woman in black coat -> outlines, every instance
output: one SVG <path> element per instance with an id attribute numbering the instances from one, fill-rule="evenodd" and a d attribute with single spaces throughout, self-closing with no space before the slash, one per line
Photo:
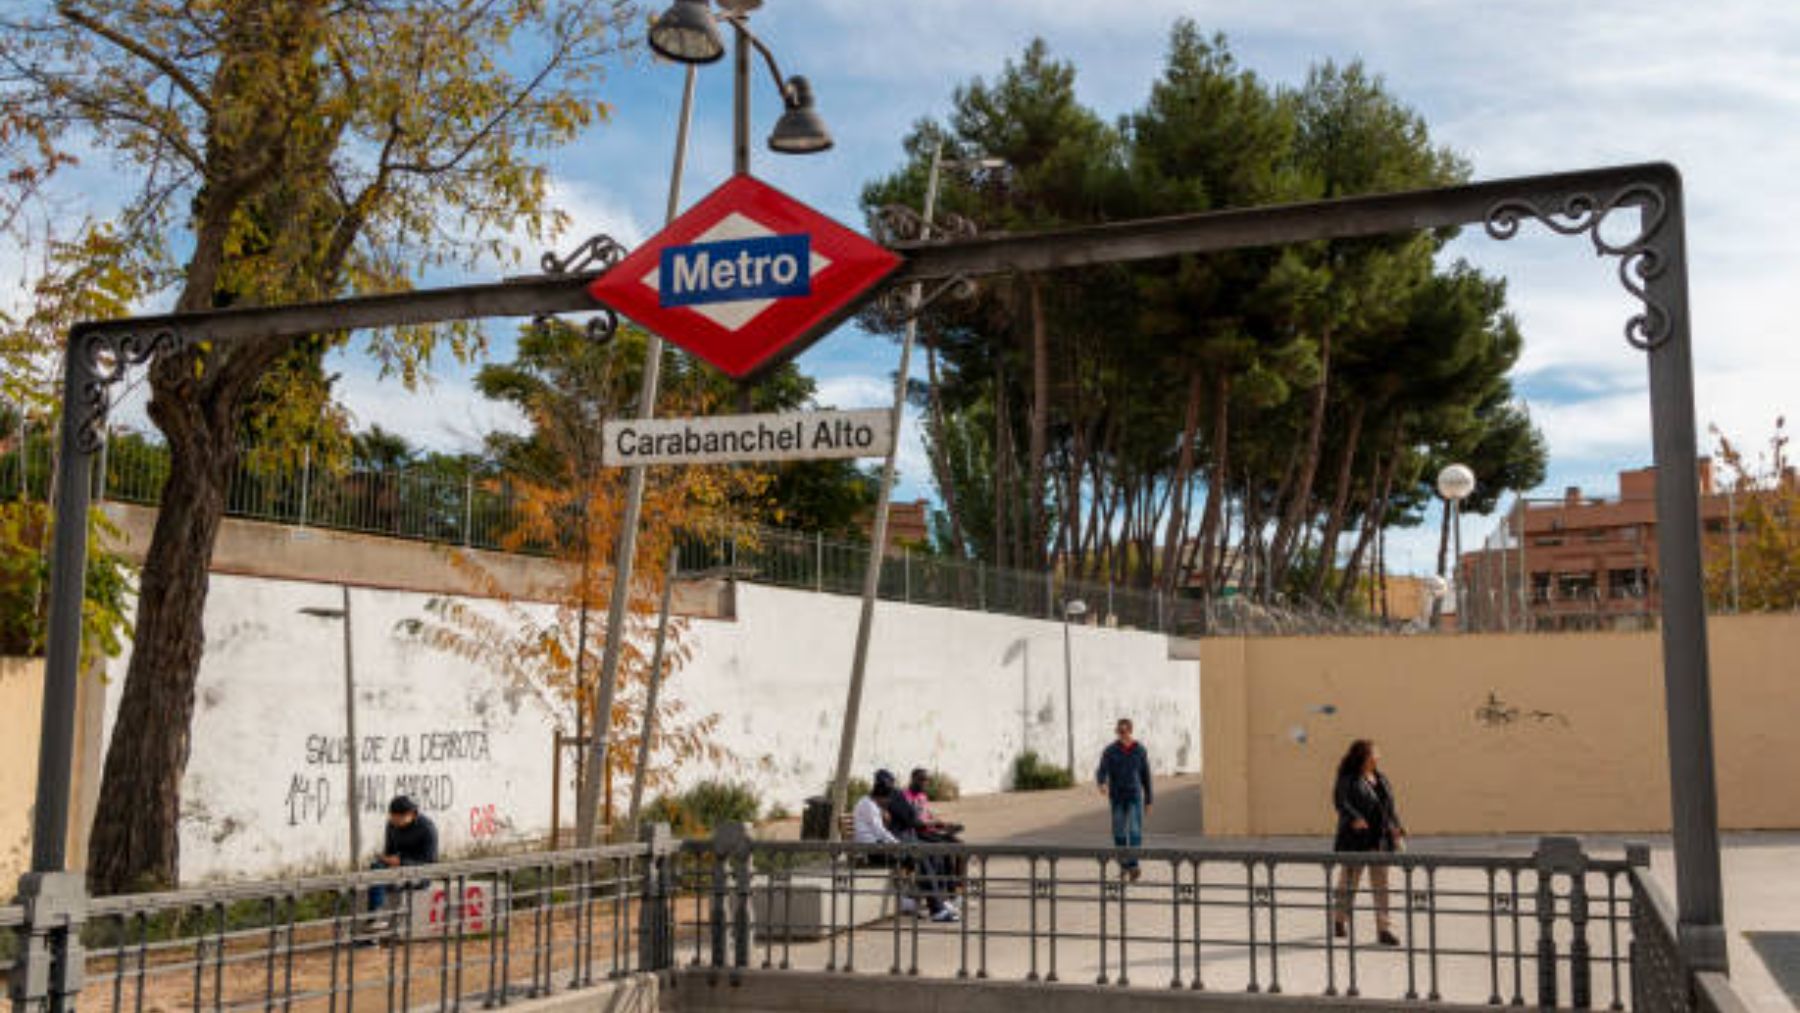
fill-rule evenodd
<path id="1" fill-rule="evenodd" d="M 1371 740 L 1355 740 L 1339 764 L 1333 795 L 1338 821 L 1333 850 L 1344 852 L 1391 852 L 1403 849 L 1405 830 L 1398 816 L 1391 784 L 1378 769 L 1379 754 Z M 1400 945 L 1390 923 L 1388 867 L 1382 865 L 1368 865 L 1369 877 L 1374 898 L 1379 943 L 1391 946 Z M 1341 868 L 1334 921 L 1335 935 L 1346 936 L 1363 865 L 1346 865 Z"/>

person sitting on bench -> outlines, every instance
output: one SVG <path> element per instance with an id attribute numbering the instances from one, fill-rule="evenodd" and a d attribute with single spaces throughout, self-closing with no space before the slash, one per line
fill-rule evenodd
<path id="1" fill-rule="evenodd" d="M 889 824 L 895 822 L 896 801 L 910 813 L 910 806 L 896 789 L 894 776 L 885 769 L 876 772 L 870 794 L 859 801 L 854 811 L 853 838 L 856 843 L 898 845 L 916 839 L 916 818 L 891 830 Z M 933 864 L 928 860 L 921 862 L 915 871 L 911 860 L 888 852 L 878 852 L 867 856 L 872 863 L 914 872 L 915 887 L 924 898 L 932 921 L 955 922 L 959 917 L 953 905 L 943 899 Z M 912 898 L 902 897 L 902 909 L 907 910 L 906 903 Z"/>

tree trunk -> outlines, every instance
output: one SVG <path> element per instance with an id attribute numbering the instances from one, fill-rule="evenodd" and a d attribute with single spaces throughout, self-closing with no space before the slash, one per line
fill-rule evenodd
<path id="1" fill-rule="evenodd" d="M 1043 311 L 1041 278 L 1034 274 L 1029 280 L 1033 377 L 1029 424 L 1027 511 L 1027 530 L 1029 534 L 1029 554 L 1022 562 L 1033 569 L 1040 567 L 1046 546 L 1045 530 L 1046 526 L 1043 475 L 1047 446 L 1050 393 L 1047 324 Z"/>
<path id="2" fill-rule="evenodd" d="M 1390 611 L 1388 587 L 1388 573 L 1386 549 L 1387 541 L 1385 528 L 1378 534 L 1377 547 L 1377 569 L 1371 584 L 1379 596 L 1381 620 L 1385 626 L 1390 620 Z"/>
<path id="3" fill-rule="evenodd" d="M 170 470 L 141 574 L 133 649 L 109 746 L 89 846 L 88 879 L 95 895 L 173 888 L 178 885 L 180 787 L 189 754 L 196 681 L 204 646 L 203 616 L 208 592 L 211 553 L 224 510 L 226 482 L 235 459 L 235 440 L 164 425 L 169 440 Z"/>
<path id="4" fill-rule="evenodd" d="M 1332 599 L 1340 608 L 1345 607 L 1354 590 L 1362 568 L 1364 559 L 1376 535 L 1374 523 L 1377 501 L 1381 495 L 1381 482 L 1385 460 L 1379 453 L 1371 465 L 1362 522 L 1357 539 L 1345 564 L 1342 575 L 1332 595 Z"/>
<path id="5" fill-rule="evenodd" d="M 958 506 L 954 478 L 949 461 L 949 449 L 946 443 L 946 422 L 942 404 L 940 375 L 935 347 L 927 345 L 925 350 L 928 367 L 929 401 L 933 434 L 932 447 L 932 464 L 951 530 L 951 535 L 955 545 L 955 559 L 966 559 L 968 548 L 965 532 Z"/>
<path id="6" fill-rule="evenodd" d="M 993 404 L 995 432 L 990 470 L 993 489 L 994 567 L 1003 568 L 1007 565 L 1007 519 L 1011 498 L 1006 488 L 1007 468 L 1010 452 L 1008 448 L 1004 367 L 997 363 L 996 367 Z"/>
<path id="7" fill-rule="evenodd" d="M 1305 518 L 1312 509 L 1312 490 L 1321 454 L 1324 424 L 1329 398 L 1332 331 L 1328 327 L 1321 332 L 1321 380 L 1315 391 L 1305 449 L 1295 487 L 1277 531 L 1271 557 L 1271 587 L 1278 587 L 1284 580 L 1292 559 L 1295 541 L 1300 536 Z"/>
<path id="8" fill-rule="evenodd" d="M 1174 496 L 1165 531 L 1161 568 L 1161 586 L 1166 593 L 1173 594 L 1176 589 L 1182 539 L 1188 517 L 1186 498 L 1190 490 L 1188 483 L 1194 469 L 1195 446 L 1205 379 L 1200 369 L 1196 368 L 1190 372 L 1186 407 L 1176 470 L 1173 482 Z"/>
<path id="9" fill-rule="evenodd" d="M 1214 539 L 1217 534 L 1228 481 L 1229 456 L 1228 446 L 1230 374 L 1221 368 L 1213 378 L 1213 415 L 1210 439 L 1212 462 L 1199 539 L 1202 547 L 1201 571 L 1202 585 L 1210 591 L 1215 585 L 1215 569 L 1221 562 L 1214 552 Z"/>
<path id="10" fill-rule="evenodd" d="M 1385 459 L 1378 457 L 1375 474 L 1371 476 L 1370 504 L 1366 513 L 1365 526 L 1346 569 L 1354 575 L 1372 539 L 1378 536 L 1385 524 L 1385 516 L 1404 441 L 1404 429 L 1398 430 Z M 1352 582 L 1348 580 L 1339 587 L 1336 600 L 1341 607 L 1352 589 Z"/>
<path id="11" fill-rule="evenodd" d="M 1359 399 L 1354 403 L 1338 471 L 1332 507 L 1327 520 L 1321 544 L 1320 566 L 1315 574 L 1310 593 L 1314 600 L 1323 602 L 1336 554 L 1337 543 L 1342 531 L 1347 511 L 1352 481 L 1352 470 L 1359 443 L 1367 403 Z"/>

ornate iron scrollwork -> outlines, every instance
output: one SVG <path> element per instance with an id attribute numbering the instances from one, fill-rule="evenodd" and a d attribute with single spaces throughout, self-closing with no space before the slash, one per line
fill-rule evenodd
<path id="1" fill-rule="evenodd" d="M 978 226 L 965 216 L 949 212 L 937 215 L 931 224 L 928 237 L 924 218 L 920 213 L 904 205 L 893 204 L 881 207 L 876 213 L 875 223 L 879 238 L 886 243 L 926 241 L 951 241 L 972 238 L 980 232 Z"/>
<path id="2" fill-rule="evenodd" d="M 1539 201 L 1523 198 L 1506 198 L 1489 207 L 1484 218 L 1485 230 L 1494 239 L 1507 240 L 1516 236 L 1524 219 L 1535 219 L 1559 234 L 1569 236 L 1588 235 L 1597 255 L 1619 257 L 1618 272 L 1622 285 L 1644 305 L 1644 312 L 1633 315 L 1623 328 L 1628 343 L 1641 350 L 1650 351 L 1665 343 L 1672 333 L 1673 321 L 1668 308 L 1650 295 L 1646 284 L 1666 271 L 1667 259 L 1659 248 L 1660 234 L 1668 216 L 1668 202 L 1661 188 L 1645 183 L 1634 183 L 1607 195 L 1573 192 Z M 1641 219 L 1636 233 L 1625 241 L 1615 242 L 1603 236 L 1603 228 L 1613 212 L 1623 207 L 1639 208 Z"/>
<path id="3" fill-rule="evenodd" d="M 912 318 L 920 316 L 934 304 L 947 296 L 962 301 L 972 300 L 979 291 L 978 282 L 966 275 L 959 274 L 945 280 L 922 296 L 916 307 L 911 303 L 911 289 L 891 288 L 882 295 L 877 311 L 885 321 L 895 325 L 902 324 Z"/>
<path id="4" fill-rule="evenodd" d="M 583 241 L 566 257 L 560 257 L 553 251 L 544 252 L 539 261 L 544 274 L 556 275 L 567 274 L 594 268 L 604 270 L 612 267 L 625 257 L 627 250 L 622 244 L 606 234 L 596 234 Z"/>
<path id="5" fill-rule="evenodd" d="M 605 271 L 617 265 L 627 254 L 627 247 L 605 234 L 595 234 L 581 243 L 565 257 L 559 257 L 553 250 L 543 253 L 539 262 L 546 275 L 563 275 L 592 270 Z M 590 341 L 603 345 L 614 339 L 619 326 L 619 317 L 610 307 L 598 306 L 585 325 L 586 335 Z M 533 318 L 533 326 L 546 328 L 555 317 L 550 314 L 542 314 Z"/>
<path id="6" fill-rule="evenodd" d="M 109 389 L 123 378 L 129 368 L 145 364 L 158 355 L 184 348 L 188 341 L 171 327 L 145 331 L 120 331 L 106 330 L 77 335 L 72 341 L 69 354 L 74 357 L 68 368 L 80 371 L 74 404 L 68 406 L 76 432 L 78 450 L 88 454 L 97 453 L 102 443 L 101 432 L 110 407 Z"/>

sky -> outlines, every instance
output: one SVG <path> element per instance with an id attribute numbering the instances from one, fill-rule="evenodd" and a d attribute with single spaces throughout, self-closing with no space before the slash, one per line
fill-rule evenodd
<path id="1" fill-rule="evenodd" d="M 1785 300 L 1800 277 L 1800 259 L 1789 226 L 1800 217 L 1800 5 L 1773 0 L 1639 0 L 1486 0 L 1261 0 L 905 0 L 770 0 L 751 20 L 788 73 L 809 76 L 837 146 L 821 156 L 780 156 L 761 144 L 779 112 L 778 96 L 759 65 L 753 81 L 755 174 L 846 223 L 858 224 L 861 186 L 901 163 L 900 140 L 917 119 L 946 116 L 956 85 L 996 74 L 1036 36 L 1077 68 L 1080 98 L 1109 119 L 1141 105 L 1159 71 L 1170 25 L 1181 16 L 1225 34 L 1240 63 L 1275 84 L 1298 85 L 1314 63 L 1361 59 L 1429 123 L 1434 139 L 1467 157 L 1478 180 L 1644 161 L 1672 161 L 1685 178 L 1699 420 L 1746 443 L 1767 438 L 1775 418 L 1800 403 L 1800 344 L 1792 340 Z M 1634 303 L 1617 282 L 1615 261 L 1598 258 L 1587 240 L 1555 237 L 1530 226 L 1507 244 L 1467 231 L 1447 253 L 1509 280 L 1509 298 L 1527 340 L 1517 388 L 1549 442 L 1551 467 L 1541 496 L 1576 484 L 1595 494 L 1616 494 L 1616 471 L 1650 463 L 1645 362 L 1622 336 Z M 598 231 L 634 245 L 656 232 L 665 205 L 683 71 L 641 51 L 620 57 L 603 90 L 615 115 L 550 157 L 556 198 L 574 221 L 561 250 Z M 467 369 L 441 365 L 427 394 L 409 393 L 352 353 L 333 363 L 344 399 L 360 424 L 378 423 L 433 448 L 468 448 L 489 428 L 520 423 L 470 390 Z M 889 402 L 899 349 L 893 342 L 844 327 L 797 360 L 818 381 L 820 405 L 862 409 Z M 730 168 L 730 70 L 728 60 L 703 68 L 683 197 L 688 205 L 725 180 Z M 916 418 L 909 418 L 900 461 L 900 499 L 932 496 Z M 1390 539 L 1393 566 L 1405 572 L 1429 569 L 1436 539 L 1422 532 Z M 507 358 L 513 324 L 490 327 L 491 355 Z M 1464 542 L 1479 540 L 1496 521 L 1469 516 Z"/>

